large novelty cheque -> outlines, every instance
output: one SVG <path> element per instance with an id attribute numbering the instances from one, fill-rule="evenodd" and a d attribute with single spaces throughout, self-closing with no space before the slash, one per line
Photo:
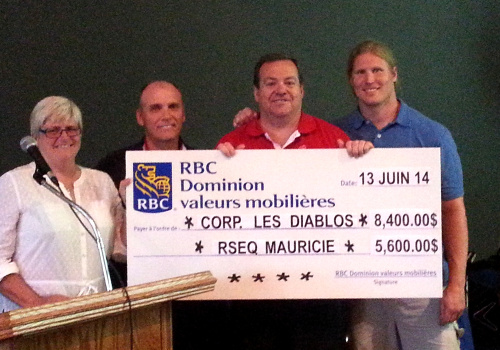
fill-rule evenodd
<path id="1" fill-rule="evenodd" d="M 374 149 L 364 156 L 356 159 L 348 156 L 346 150 L 241 150 L 232 158 L 226 158 L 220 151 L 143 151 L 127 152 L 127 177 L 134 180 L 127 193 L 127 217 L 129 281 L 131 285 L 209 270 L 217 279 L 215 291 L 198 295 L 192 299 L 416 298 L 442 297 L 442 259 L 440 175 L 440 151 L 434 148 L 394 149 Z"/>

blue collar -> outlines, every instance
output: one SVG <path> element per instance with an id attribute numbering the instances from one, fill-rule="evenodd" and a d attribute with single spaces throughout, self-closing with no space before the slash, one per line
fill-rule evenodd
<path id="1" fill-rule="evenodd" d="M 411 119 L 408 112 L 409 110 L 409 106 L 401 100 L 399 99 L 397 100 L 401 103 L 400 110 L 395 121 L 387 125 L 389 126 L 394 124 L 398 124 L 402 126 L 409 127 L 411 124 Z M 367 121 L 362 115 L 358 107 L 353 117 L 350 122 L 352 128 L 357 130 L 361 128 Z"/>

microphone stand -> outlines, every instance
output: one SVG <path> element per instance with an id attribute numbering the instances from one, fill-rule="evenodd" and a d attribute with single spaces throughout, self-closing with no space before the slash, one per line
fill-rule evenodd
<path id="1" fill-rule="evenodd" d="M 100 233 L 95 222 L 91 216 L 80 206 L 69 199 L 60 192 L 58 191 L 52 186 L 48 184 L 42 174 L 36 169 L 32 177 L 41 185 L 46 188 L 81 214 L 85 217 L 91 226 L 95 236 L 95 239 L 99 253 L 101 263 L 105 281 L 107 291 L 111 291 L 112 287 L 110 275 L 107 263 L 105 251 L 103 241 Z"/>

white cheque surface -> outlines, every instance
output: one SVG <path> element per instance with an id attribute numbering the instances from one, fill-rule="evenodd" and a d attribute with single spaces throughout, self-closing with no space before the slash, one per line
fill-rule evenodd
<path id="1" fill-rule="evenodd" d="M 374 149 L 359 159 L 350 158 L 345 150 L 240 150 L 234 158 L 227 158 L 218 151 L 127 151 L 127 177 L 135 179 L 127 192 L 128 277 L 131 285 L 208 270 L 217 278 L 215 291 L 198 295 L 192 299 L 277 299 L 442 297 L 442 259 L 440 177 L 440 151 L 435 148 L 393 149 Z"/>

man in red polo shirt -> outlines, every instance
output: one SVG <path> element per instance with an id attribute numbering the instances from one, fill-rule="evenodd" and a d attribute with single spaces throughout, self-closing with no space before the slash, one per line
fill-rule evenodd
<path id="1" fill-rule="evenodd" d="M 282 54 L 273 53 L 261 57 L 254 69 L 254 97 L 259 107 L 257 118 L 222 137 L 216 147 L 228 155 L 234 155 L 235 149 L 280 149 L 333 148 L 346 147 L 350 155 L 357 157 L 365 153 L 374 146 L 370 142 L 362 141 L 350 142 L 348 136 L 339 128 L 323 120 L 307 114 L 302 111 L 302 102 L 304 95 L 304 88 L 302 76 L 299 71 L 297 60 Z"/>
<path id="2" fill-rule="evenodd" d="M 226 135 L 219 141 L 217 148 L 228 156 L 234 156 L 236 149 L 310 149 L 346 147 L 349 154 L 356 157 L 365 153 L 373 147 L 372 142 L 360 141 L 350 141 L 348 136 L 339 128 L 313 116 L 306 114 L 302 111 L 302 101 L 304 94 L 303 82 L 296 59 L 280 54 L 269 54 L 262 57 L 256 65 L 254 71 L 254 96 L 260 110 L 256 118 Z M 347 319 L 346 304 L 340 300 L 246 300 L 248 301 L 230 301 L 229 323 L 225 326 L 225 332 L 232 335 L 234 349 L 255 349 L 259 348 L 272 349 L 320 349 L 325 348 L 344 349 L 346 345 Z"/>

